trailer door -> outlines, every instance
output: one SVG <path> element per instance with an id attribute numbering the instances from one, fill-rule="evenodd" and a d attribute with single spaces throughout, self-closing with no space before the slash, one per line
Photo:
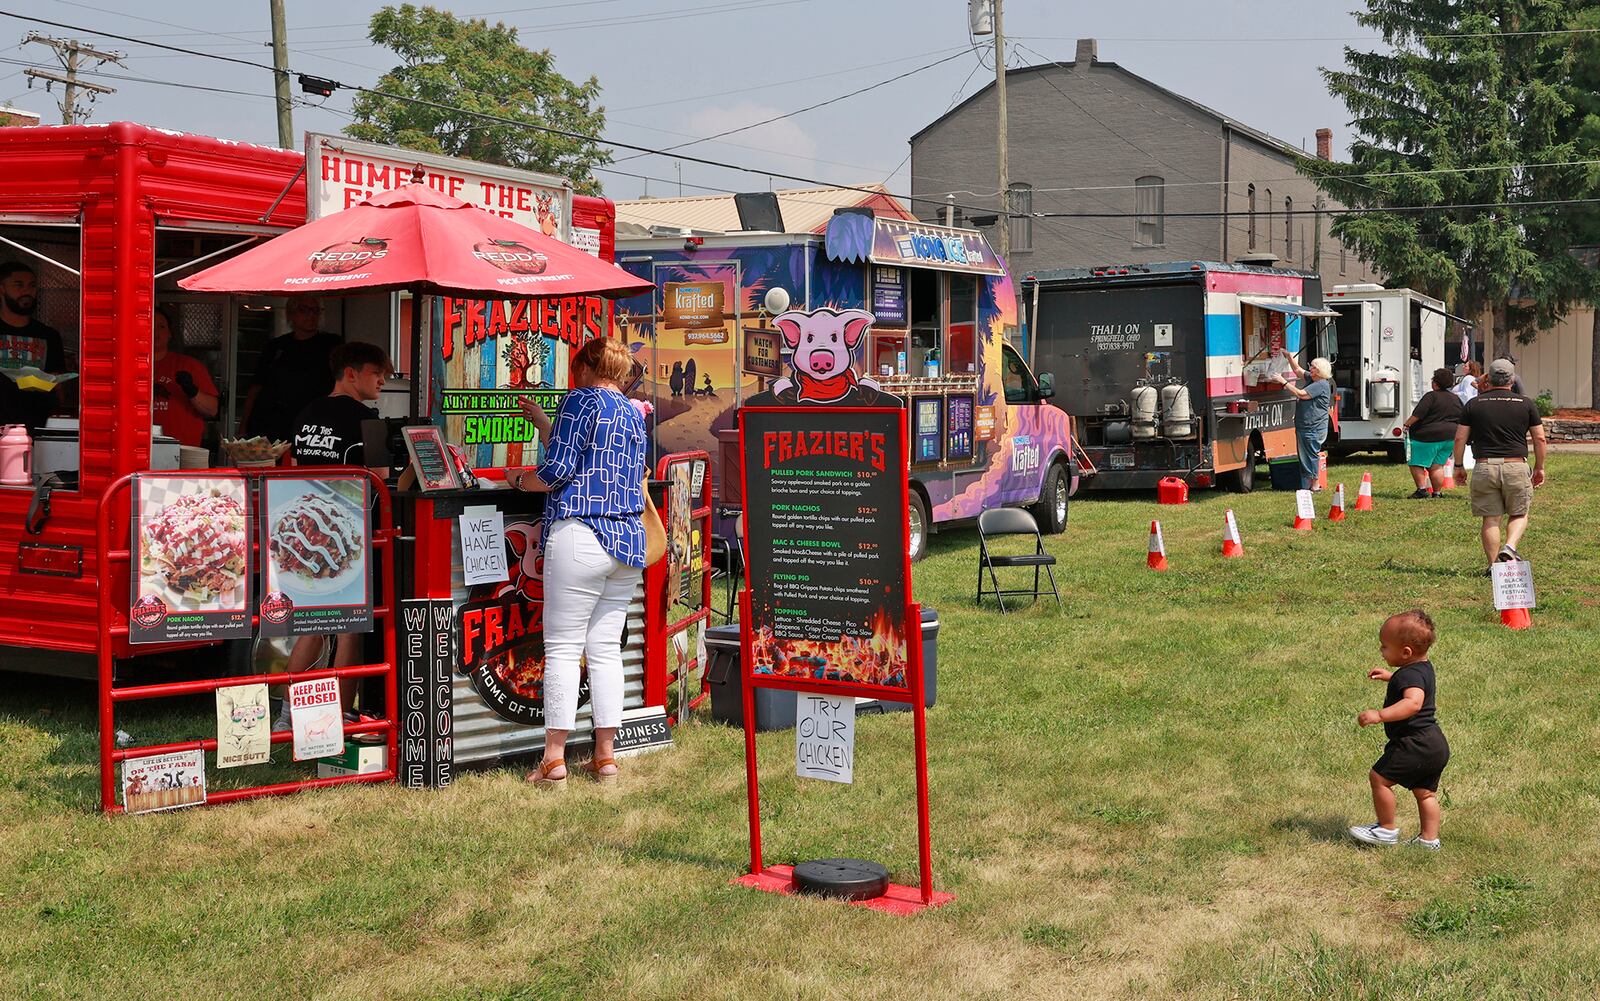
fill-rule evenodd
<path id="1" fill-rule="evenodd" d="M 1376 332 L 1378 309 L 1376 302 L 1331 302 L 1328 306 L 1339 314 L 1334 325 L 1334 347 L 1329 359 L 1333 368 L 1334 384 L 1342 390 L 1339 401 L 1339 416 L 1342 421 L 1370 419 L 1367 384 L 1378 363 Z"/>

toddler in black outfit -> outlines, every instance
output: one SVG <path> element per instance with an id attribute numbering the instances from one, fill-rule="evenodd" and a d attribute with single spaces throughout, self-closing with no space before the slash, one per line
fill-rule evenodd
<path id="1" fill-rule="evenodd" d="M 1391 787 L 1400 785 L 1410 789 L 1418 802 L 1420 834 L 1409 842 L 1430 850 L 1438 850 L 1441 810 L 1436 795 L 1441 774 L 1449 759 L 1449 745 L 1435 718 L 1435 669 L 1426 656 L 1436 637 L 1435 624 L 1423 610 L 1415 609 L 1390 616 L 1380 630 L 1380 653 L 1392 670 L 1373 669 L 1367 677 L 1388 683 L 1383 709 L 1362 711 L 1356 719 L 1360 727 L 1383 722 L 1388 743 L 1369 775 L 1377 823 L 1350 827 L 1351 836 L 1362 842 L 1377 845 L 1398 845 L 1400 832 L 1396 822 L 1396 800 Z"/>

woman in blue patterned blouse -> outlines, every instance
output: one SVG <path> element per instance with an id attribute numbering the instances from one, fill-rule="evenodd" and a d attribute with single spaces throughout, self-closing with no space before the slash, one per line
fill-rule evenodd
<path id="1" fill-rule="evenodd" d="M 559 788 L 566 782 L 565 743 L 576 717 L 581 658 L 587 657 L 594 735 L 594 756 L 588 770 L 600 782 L 616 778 L 613 744 L 623 707 L 623 668 L 621 644 L 628 609 L 640 583 L 645 562 L 645 534 L 643 526 L 646 433 L 643 418 L 620 389 L 634 365 L 627 349 L 619 340 L 596 339 L 579 350 L 571 363 L 572 386 L 552 420 L 530 401 L 523 406 L 546 445 L 544 461 L 537 469 L 512 469 L 507 479 L 515 489 L 548 493 L 542 536 L 544 548 L 544 641 L 546 661 L 543 682 L 546 734 L 543 762 L 527 778 L 542 787 Z"/>

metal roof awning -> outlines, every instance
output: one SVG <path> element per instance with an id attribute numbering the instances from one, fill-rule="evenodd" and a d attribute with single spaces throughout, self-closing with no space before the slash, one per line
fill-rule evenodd
<path id="1" fill-rule="evenodd" d="M 829 224 L 825 238 L 826 253 L 831 260 L 850 262 L 868 261 L 874 264 L 920 268 L 985 275 L 1003 275 L 1004 271 L 993 249 L 980 232 L 898 219 L 878 218 L 858 211 L 846 210 L 835 214 Z"/>
<path id="2" fill-rule="evenodd" d="M 1330 309 L 1320 309 L 1277 299 L 1240 295 L 1239 302 L 1297 317 L 1333 319 L 1340 315 L 1335 311 Z"/>

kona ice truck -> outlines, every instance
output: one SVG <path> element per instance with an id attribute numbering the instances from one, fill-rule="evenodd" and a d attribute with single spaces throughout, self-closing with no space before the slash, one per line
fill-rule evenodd
<path id="1" fill-rule="evenodd" d="M 1087 456 L 1086 483 L 1090 489 L 1149 489 L 1165 477 L 1177 477 L 1196 487 L 1220 485 L 1241 493 L 1252 491 L 1259 462 L 1295 454 L 1294 425 L 1297 401 L 1274 377 L 1292 372 L 1279 350 L 1285 349 L 1309 363 L 1324 321 L 1337 315 L 1323 306 L 1319 275 L 1311 272 L 1237 264 L 1182 262 L 1040 272 L 1023 279 L 1023 302 L 1033 315 L 1034 358 L 1039 367 L 1055 372 L 1062 402 L 1076 422 L 1081 450 Z"/>
<path id="2" fill-rule="evenodd" d="M 1386 451 L 1392 459 L 1403 460 L 1406 452 L 1401 429 L 1417 401 L 1431 388 L 1432 372 L 1446 364 L 1447 343 L 1466 343 L 1470 354 L 1472 324 L 1448 313 L 1441 301 L 1410 289 L 1388 289 L 1376 284 L 1336 285 L 1327 295 L 1324 304 L 1338 316 L 1320 346 L 1320 353 L 1330 359 L 1338 392 L 1340 433 L 1329 441 L 1328 452 L 1338 454 L 1367 450 Z M 1467 359 L 1459 354 L 1450 361 Z"/>
<path id="3" fill-rule="evenodd" d="M 980 232 L 923 224 L 885 197 L 875 209 L 852 209 L 816 220 L 817 231 L 690 235 L 675 232 L 632 238 L 618 232 L 617 263 L 655 283 L 654 293 L 618 302 L 618 324 L 647 375 L 633 394 L 653 402 L 652 443 L 657 456 L 696 448 L 710 452 L 720 506 L 719 534 L 727 536 L 740 502 L 735 407 L 776 379 L 791 375 L 787 348 L 763 306 L 768 291 L 782 288 L 792 309 L 866 309 L 876 322 L 854 348 L 858 372 L 907 402 L 913 559 L 925 553 L 927 533 L 973 520 L 987 507 L 1030 506 L 1044 532 L 1061 532 L 1077 480 L 1068 414 L 1049 402 L 1055 391 L 1049 374 L 1035 375 L 1011 341 L 1019 328 L 1014 283 Z M 660 214 L 662 199 L 638 204 Z M 629 218 L 629 203 L 619 203 L 619 220 Z"/>

